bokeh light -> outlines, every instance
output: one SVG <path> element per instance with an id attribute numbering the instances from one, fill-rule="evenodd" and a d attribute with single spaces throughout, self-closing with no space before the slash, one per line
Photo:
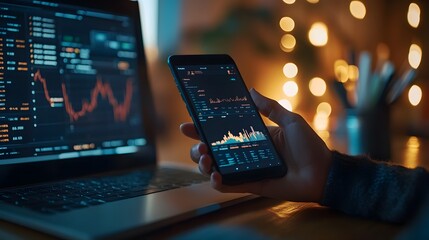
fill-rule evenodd
<path id="1" fill-rule="evenodd" d="M 289 32 L 293 30 L 295 26 L 295 23 L 293 19 L 289 17 L 283 17 L 282 19 L 281 17 L 279 24 L 282 30 L 286 32 Z"/>
<path id="2" fill-rule="evenodd" d="M 309 88 L 311 93 L 315 96 L 322 96 L 325 94 L 326 90 L 326 83 L 322 78 L 316 77 L 312 79 L 311 79 L 309 83 Z"/>
<path id="3" fill-rule="evenodd" d="M 345 60 L 339 59 L 340 60 L 336 60 L 334 64 L 334 72 L 337 80 L 344 83 L 347 82 L 348 78 L 348 64 Z"/>
<path id="4" fill-rule="evenodd" d="M 355 65 L 349 65 L 348 68 L 348 76 L 349 80 L 354 81 L 356 81 L 359 77 L 359 68 Z"/>
<path id="5" fill-rule="evenodd" d="M 407 17 L 407 18 L 409 25 L 413 27 L 413 28 L 417 28 L 420 22 L 420 7 L 415 3 L 410 3 L 408 10 Z"/>
<path id="6" fill-rule="evenodd" d="M 313 123 L 314 127 L 317 131 L 320 131 L 327 130 L 329 125 L 329 119 L 326 115 L 322 114 L 316 113 L 314 117 Z"/>
<path id="7" fill-rule="evenodd" d="M 332 111 L 332 108 L 330 104 L 326 102 L 323 102 L 319 104 L 317 108 L 317 114 L 324 115 L 327 117 L 329 117 Z"/>
<path id="8" fill-rule="evenodd" d="M 292 63 L 286 63 L 283 68 L 283 72 L 286 77 L 289 78 L 293 78 L 297 76 L 298 70 L 298 66 L 297 68 L 296 64 Z"/>
<path id="9" fill-rule="evenodd" d="M 284 108 L 290 111 L 292 111 L 292 105 L 290 101 L 286 99 L 282 99 L 277 102 Z"/>
<path id="10" fill-rule="evenodd" d="M 307 2 L 314 4 L 318 3 L 320 1 L 318 0 L 307 0 Z"/>
<path id="11" fill-rule="evenodd" d="M 294 50 L 296 44 L 296 40 L 294 36 L 290 34 L 285 34 L 281 39 L 281 49 L 285 52 L 290 52 Z"/>
<path id="12" fill-rule="evenodd" d="M 414 136 L 410 136 L 406 144 L 406 146 L 403 159 L 405 160 L 404 162 L 404 166 L 410 168 L 414 168 L 420 165 L 419 162 L 419 158 L 421 162 L 420 151 L 420 139 Z"/>
<path id="13" fill-rule="evenodd" d="M 283 87 L 283 91 L 287 97 L 293 97 L 297 95 L 298 91 L 298 86 L 296 82 L 294 81 L 288 81 L 284 83 Z"/>
<path id="14" fill-rule="evenodd" d="M 364 19 L 364 18 L 366 14 L 366 8 L 364 4 L 360 1 L 351 1 L 349 7 L 350 12 L 352 15 L 354 17 L 358 19 Z"/>
<path id="15" fill-rule="evenodd" d="M 408 94 L 408 98 L 411 105 L 416 106 L 421 102 L 422 96 L 422 91 L 420 87 L 416 85 L 413 85 L 409 90 Z"/>
<path id="16" fill-rule="evenodd" d="M 295 3 L 296 0 L 283 0 L 283 2 L 287 4 L 291 4 Z"/>
<path id="17" fill-rule="evenodd" d="M 408 58 L 409 63 L 412 68 L 417 69 L 419 66 L 421 61 L 422 55 L 422 50 L 419 45 L 415 44 L 412 44 L 410 47 L 409 51 Z"/>
<path id="18" fill-rule="evenodd" d="M 308 34 L 309 40 L 312 45 L 320 47 L 326 45 L 328 41 L 328 29 L 326 25 L 324 23 L 320 22 L 315 22 L 311 27 Z"/>

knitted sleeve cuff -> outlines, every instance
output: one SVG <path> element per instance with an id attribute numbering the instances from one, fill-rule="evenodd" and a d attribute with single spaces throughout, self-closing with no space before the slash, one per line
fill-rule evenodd
<path id="1" fill-rule="evenodd" d="M 367 217 L 395 222 L 403 222 L 416 212 L 421 201 L 428 192 L 428 188 L 424 187 L 428 184 L 429 174 L 423 168 L 409 169 L 399 166 L 391 165 L 387 163 L 373 161 L 365 156 L 350 156 L 334 151 L 332 164 L 325 187 L 324 197 L 321 202 L 322 205 L 333 208 L 351 215 Z"/>

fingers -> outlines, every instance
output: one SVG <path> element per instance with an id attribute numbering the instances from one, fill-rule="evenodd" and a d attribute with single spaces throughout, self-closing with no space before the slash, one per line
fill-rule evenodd
<path id="1" fill-rule="evenodd" d="M 196 140 L 200 140 L 199 134 L 198 133 L 196 129 L 194 124 L 189 122 L 185 123 L 182 123 L 180 126 L 180 131 L 186 136 Z"/>
<path id="2" fill-rule="evenodd" d="M 212 160 L 210 156 L 208 154 L 208 149 L 207 145 L 201 142 L 202 143 L 197 144 L 192 147 L 190 151 L 191 160 L 198 164 L 198 167 L 201 173 L 205 175 L 208 175 L 212 173 Z M 183 134 L 189 137 L 194 139 L 199 140 L 199 136 L 195 127 L 193 123 L 184 123 L 180 125 L 180 129 Z"/>
<path id="3" fill-rule="evenodd" d="M 297 121 L 299 119 L 299 115 L 293 113 L 285 109 L 276 101 L 266 97 L 262 95 L 254 89 L 252 88 L 250 91 L 251 96 L 259 110 L 262 114 L 280 126 L 285 126 L 293 122 Z"/>
<path id="4" fill-rule="evenodd" d="M 200 144 L 197 144 L 192 147 L 190 152 L 191 158 L 194 162 L 198 164 L 198 167 L 201 173 L 205 175 L 210 175 L 212 172 L 212 168 L 213 164 L 212 159 L 208 153 L 208 149 L 207 145 L 203 143 L 198 143 Z"/>
<path id="5" fill-rule="evenodd" d="M 207 155 L 208 151 L 207 145 L 201 142 L 201 143 L 195 145 L 191 147 L 190 154 L 192 160 L 196 163 L 198 163 L 202 155 Z"/>
<path id="6" fill-rule="evenodd" d="M 202 154 L 198 163 L 198 166 L 201 173 L 205 175 L 210 175 L 213 171 L 213 163 L 211 157 L 207 154 Z"/>

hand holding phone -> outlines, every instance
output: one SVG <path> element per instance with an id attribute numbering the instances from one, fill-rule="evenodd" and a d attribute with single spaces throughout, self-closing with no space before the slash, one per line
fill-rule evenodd
<path id="1" fill-rule="evenodd" d="M 223 184 L 236 184 L 261 180 L 262 179 L 283 177 L 286 173 L 287 167 L 275 149 L 270 136 L 247 89 L 235 63 L 229 55 L 177 55 L 170 56 L 168 62 L 177 86 L 198 131 L 202 141 L 206 143 L 209 148 L 209 152 L 213 159 L 215 168 L 222 176 Z"/>
<path id="2" fill-rule="evenodd" d="M 218 172 L 211 170 L 214 163 L 213 158 L 209 155 L 208 148 L 204 143 L 195 144 L 191 149 L 191 159 L 196 163 L 198 163 L 200 171 L 205 174 L 210 174 L 212 187 L 222 192 L 229 192 L 233 193 L 242 192 L 252 193 L 257 195 L 279 199 L 294 201 L 320 202 L 324 195 L 324 191 L 327 178 L 332 162 L 332 154 L 323 141 L 312 129 L 304 119 L 300 116 L 283 108 L 279 103 L 262 95 L 253 89 L 250 93 L 254 102 L 261 114 L 262 114 L 280 126 L 272 126 L 268 127 L 269 132 L 278 152 L 285 162 L 288 167 L 288 173 L 284 176 L 280 178 L 267 179 L 260 181 L 252 182 L 236 185 L 224 185 L 222 177 Z M 194 123 L 187 122 L 180 125 L 180 129 L 183 134 L 198 141 L 200 138 Z"/>

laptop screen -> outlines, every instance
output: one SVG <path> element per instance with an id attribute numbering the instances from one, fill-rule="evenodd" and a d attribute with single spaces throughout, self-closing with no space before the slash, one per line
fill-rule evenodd
<path id="1" fill-rule="evenodd" d="M 0 2 L 0 165 L 95 156 L 131 154 L 140 151 L 147 143 L 142 122 L 139 65 L 138 59 L 141 37 L 136 35 L 136 29 L 141 26 L 128 16 L 108 11 L 85 8 L 57 2 L 33 0 L 15 0 Z"/>

